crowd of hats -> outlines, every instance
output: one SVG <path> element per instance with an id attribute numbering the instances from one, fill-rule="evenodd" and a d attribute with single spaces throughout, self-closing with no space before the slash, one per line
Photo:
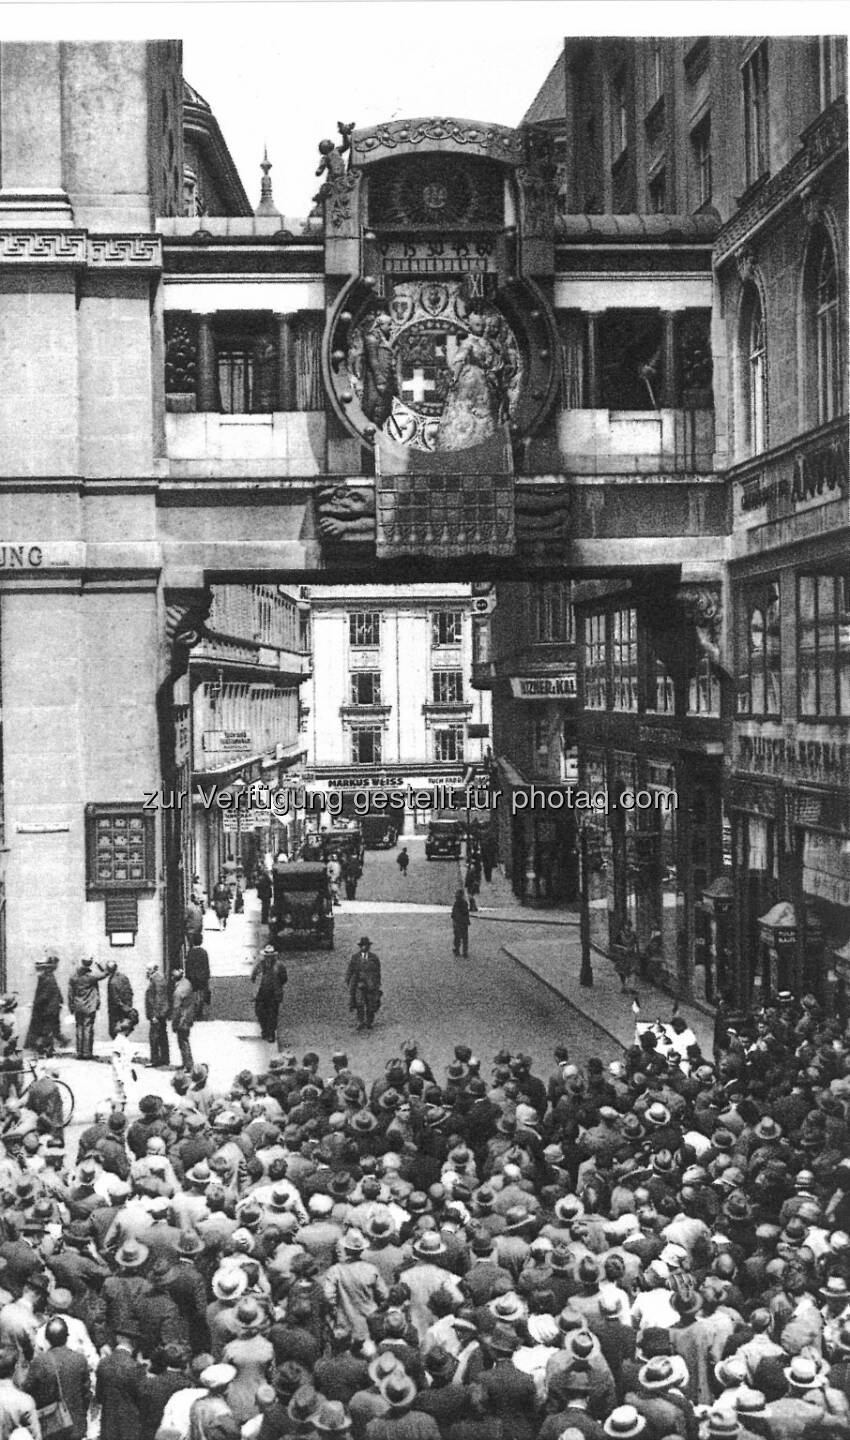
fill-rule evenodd
<path id="1" fill-rule="evenodd" d="M 354 1073 L 345 1054 L 277 1054 L 263 1075 L 242 1071 L 226 1095 L 212 1094 L 204 1067 L 174 1077 L 172 1102 L 143 1096 L 137 1117 L 101 1110 L 69 1169 L 57 1140 L 27 1138 L 7 1163 L 7 1219 L 37 1247 L 58 1213 L 67 1250 L 102 1256 L 112 1273 L 184 1303 L 172 1267 L 191 1267 L 205 1284 L 210 1340 L 177 1358 L 191 1383 L 229 1400 L 246 1382 L 217 1338 L 269 1341 L 269 1363 L 257 1379 L 244 1436 L 446 1437 L 450 1440 L 574 1440 L 575 1433 L 627 1437 L 781 1437 L 788 1404 L 810 1406 L 812 1430 L 826 1412 L 850 1435 L 850 1044 L 840 1024 L 809 999 L 766 1012 L 748 1042 L 734 1036 L 713 1061 L 692 1050 L 688 1063 L 660 1053 L 651 1033 L 610 1064 L 595 1056 L 580 1067 L 561 1046 L 540 1076 L 530 1056 L 503 1051 L 482 1063 L 462 1044 L 441 1074 L 412 1041 L 373 1074 Z M 29 1268 L 25 1281 L 56 1309 L 71 1302 L 48 1257 L 43 1275 Z M 73 1302 L 99 1344 L 118 1340 L 84 1286 Z M 156 1225 L 170 1235 L 176 1254 L 163 1260 Z M 140 1343 L 142 1333 L 125 1319 L 121 1333 Z"/>

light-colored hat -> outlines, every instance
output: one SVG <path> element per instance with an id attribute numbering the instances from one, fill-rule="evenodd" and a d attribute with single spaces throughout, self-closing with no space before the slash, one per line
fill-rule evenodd
<path id="1" fill-rule="evenodd" d="M 642 1434 L 646 1428 L 646 1421 L 632 1405 L 623 1405 L 615 1409 L 604 1423 L 603 1428 L 606 1435 L 616 1440 L 629 1440 Z"/>
<path id="2" fill-rule="evenodd" d="M 200 1375 L 201 1384 L 212 1390 L 222 1390 L 227 1388 L 236 1376 L 238 1370 L 233 1365 L 225 1363 L 218 1363 L 207 1367 Z"/>

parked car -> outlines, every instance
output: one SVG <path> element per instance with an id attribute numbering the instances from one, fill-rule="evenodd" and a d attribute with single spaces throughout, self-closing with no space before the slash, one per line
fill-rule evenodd
<path id="1" fill-rule="evenodd" d="M 435 858 L 460 858 L 462 849 L 463 827 L 458 820 L 434 820 L 429 823 L 425 846 L 426 859 L 430 861 Z"/>
<path id="2" fill-rule="evenodd" d="M 277 862 L 273 871 L 273 925 L 277 946 L 282 949 L 293 943 L 297 945 L 311 942 L 332 950 L 334 946 L 334 925 L 333 906 L 329 882 L 325 866 L 322 862 L 301 862 L 285 863 Z"/>
<path id="3" fill-rule="evenodd" d="M 392 848 L 397 844 L 398 836 L 398 821 L 389 815 L 377 814 L 362 816 L 360 824 L 364 844 L 366 848 Z"/>
<path id="4" fill-rule="evenodd" d="M 327 862 L 335 852 L 341 861 L 345 855 L 362 865 L 365 850 L 363 834 L 359 824 L 320 831 L 318 837 L 321 844 L 322 859 Z"/>

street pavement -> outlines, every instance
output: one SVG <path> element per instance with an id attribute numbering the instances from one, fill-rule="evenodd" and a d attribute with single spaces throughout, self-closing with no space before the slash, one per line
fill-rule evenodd
<path id="1" fill-rule="evenodd" d="M 483 880 L 478 913 L 472 917 L 469 959 L 454 958 L 449 910 L 463 872 L 456 861 L 426 861 L 422 837 L 406 837 L 411 863 L 406 878 L 396 864 L 398 850 L 368 852 L 356 900 L 336 910 L 335 950 L 288 951 L 283 1038 L 297 1053 L 316 1048 L 328 1070 L 332 1051 L 345 1049 L 353 1070 L 374 1075 L 407 1039 L 415 1039 L 439 1072 L 451 1061 L 455 1044 L 468 1043 L 487 1071 L 498 1048 L 532 1054 L 539 1071 L 550 1071 L 555 1044 L 566 1044 L 579 1064 L 594 1054 L 612 1060 L 634 1037 L 631 997 L 622 997 L 609 961 L 594 955 L 594 988 L 586 991 L 578 983 L 580 960 L 576 915 L 522 909 L 499 871 L 490 886 Z M 210 955 L 213 988 L 227 977 L 227 995 L 240 997 L 233 1016 L 195 1024 L 192 1034 L 193 1057 L 209 1064 L 213 1086 L 225 1089 L 239 1069 L 262 1069 L 270 1049 L 261 1039 L 252 1015 L 250 972 L 265 939 L 255 892 L 246 892 L 244 913 L 231 916 L 223 931 L 211 911 L 206 915 L 204 941 Z M 344 976 L 348 958 L 365 933 L 382 961 L 384 1000 L 372 1032 L 358 1033 L 348 1007 Z M 95 1104 L 113 1093 L 107 1041 L 99 1039 L 95 1047 L 102 1063 L 78 1062 L 71 1054 L 59 1057 L 59 1069 L 78 1097 L 72 1134 L 91 1118 Z M 147 1092 L 168 1095 L 172 1072 L 147 1068 L 147 1027 L 143 1020 L 135 1037 L 138 1062 L 134 1099 Z M 669 1018 L 671 1001 L 644 987 L 641 1019 Z M 685 1005 L 681 1008 L 710 1054 L 709 1027 L 705 1017 Z M 172 1037 L 172 1061 L 178 1059 Z"/>

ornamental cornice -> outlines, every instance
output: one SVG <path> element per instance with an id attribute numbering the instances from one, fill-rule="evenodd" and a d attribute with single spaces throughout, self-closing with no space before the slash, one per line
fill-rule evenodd
<path id="1" fill-rule="evenodd" d="M 720 265 L 773 214 L 778 212 L 812 174 L 847 150 L 847 111 L 845 98 L 840 96 L 803 134 L 801 148 L 778 174 L 768 179 L 720 230 L 715 243 L 714 256 L 715 265 Z"/>
<path id="2" fill-rule="evenodd" d="M 425 149 L 461 148 L 466 151 L 518 164 L 524 156 L 523 136 L 517 129 L 493 124 L 485 125 L 450 117 L 426 117 L 409 120 L 400 120 L 382 124 L 356 132 L 352 138 L 352 151 L 356 163 L 398 152 L 404 153 L 411 147 L 421 146 Z"/>
<path id="3" fill-rule="evenodd" d="M 160 236 L 152 234 L 114 234 L 91 236 L 85 230 L 61 228 L 54 229 L 0 229 L 0 264 L 16 264 L 28 266 L 71 266 L 83 268 L 121 268 L 162 270 L 162 244 Z"/>

